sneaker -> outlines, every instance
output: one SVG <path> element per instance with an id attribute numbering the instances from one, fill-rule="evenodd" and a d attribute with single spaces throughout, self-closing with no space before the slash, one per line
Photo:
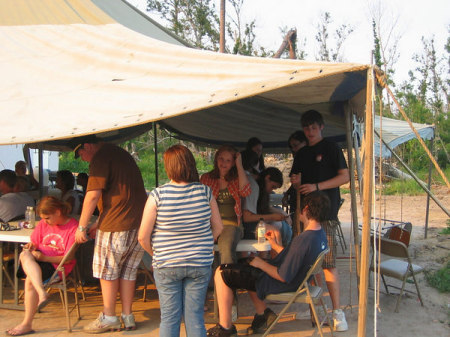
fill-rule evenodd
<path id="1" fill-rule="evenodd" d="M 136 329 L 136 325 L 134 316 L 131 312 L 131 314 L 127 315 L 122 314 L 121 316 L 122 320 L 125 330 L 134 330 Z"/>
<path id="2" fill-rule="evenodd" d="M 108 331 L 120 331 L 121 327 L 121 323 L 118 317 L 115 317 L 115 318 L 114 322 L 110 322 L 106 320 L 103 313 L 100 313 L 97 319 L 87 325 L 82 330 L 88 333 L 102 333 Z"/>
<path id="3" fill-rule="evenodd" d="M 335 309 L 337 310 L 333 310 L 333 320 L 334 330 L 340 332 L 347 331 L 348 329 L 348 325 L 346 321 L 345 314 L 342 309 Z"/>
<path id="4" fill-rule="evenodd" d="M 247 335 L 249 335 L 257 333 L 262 333 L 273 323 L 277 316 L 270 308 L 266 308 L 264 312 L 265 313 L 261 315 L 255 314 L 254 319 L 252 322 L 251 326 L 247 329 Z"/>
<path id="5" fill-rule="evenodd" d="M 217 325 L 212 328 L 208 329 L 207 334 L 208 337 L 237 337 L 237 332 L 236 328 L 233 324 L 230 329 L 226 329 L 221 326 L 220 324 L 215 324 Z"/>

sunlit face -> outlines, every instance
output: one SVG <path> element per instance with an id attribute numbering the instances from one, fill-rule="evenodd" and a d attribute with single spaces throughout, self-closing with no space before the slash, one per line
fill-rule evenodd
<path id="1" fill-rule="evenodd" d="M 308 141 L 309 145 L 314 145 L 318 143 L 318 142 L 322 140 L 322 131 L 324 126 L 317 123 L 314 123 L 310 125 L 302 128 Z"/>
<path id="2" fill-rule="evenodd" d="M 217 159 L 217 163 L 220 174 L 222 177 L 226 176 L 226 175 L 235 164 L 235 160 L 233 154 L 227 151 L 223 151 L 218 155 Z"/>
<path id="3" fill-rule="evenodd" d="M 252 147 L 252 151 L 253 151 L 258 155 L 258 159 L 262 154 L 263 147 L 262 144 L 258 144 Z"/>
<path id="4" fill-rule="evenodd" d="M 274 191 L 273 190 L 280 188 L 282 186 L 280 184 L 271 180 L 270 179 L 270 175 L 266 175 L 264 179 L 265 179 L 265 187 L 266 193 L 270 193 Z"/>
<path id="5" fill-rule="evenodd" d="M 294 156 L 302 147 L 306 146 L 306 142 L 300 142 L 299 140 L 292 138 L 289 143 L 291 151 Z"/>
<path id="6" fill-rule="evenodd" d="M 48 224 L 52 226 L 55 226 L 59 224 L 61 219 L 61 213 L 58 209 L 55 213 L 49 214 L 44 214 L 40 213 L 40 217 Z"/>

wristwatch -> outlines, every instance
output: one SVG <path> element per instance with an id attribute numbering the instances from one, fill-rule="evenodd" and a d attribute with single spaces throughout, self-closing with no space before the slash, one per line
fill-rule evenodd
<path id="1" fill-rule="evenodd" d="M 77 229 L 81 232 L 83 232 L 87 231 L 87 227 L 82 227 L 84 226 L 79 225 Z"/>

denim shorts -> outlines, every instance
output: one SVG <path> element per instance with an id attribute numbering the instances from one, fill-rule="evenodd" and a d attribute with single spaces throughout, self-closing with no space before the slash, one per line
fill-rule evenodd
<path id="1" fill-rule="evenodd" d="M 256 291 L 256 282 L 259 277 L 263 272 L 263 271 L 247 264 L 224 264 L 220 266 L 222 278 L 225 284 L 230 288 L 234 290 L 239 289 L 243 289 L 251 291 Z"/>

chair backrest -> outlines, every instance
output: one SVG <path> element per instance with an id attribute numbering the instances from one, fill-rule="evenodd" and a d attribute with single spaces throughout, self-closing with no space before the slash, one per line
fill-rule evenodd
<path id="1" fill-rule="evenodd" d="M 300 285 L 297 291 L 298 292 L 302 290 L 310 278 L 311 276 L 316 274 L 320 271 L 322 267 L 322 263 L 324 256 L 328 253 L 330 249 L 328 248 L 327 248 L 319 254 L 314 263 L 310 268 L 307 273 L 304 279 Z"/>
<path id="2" fill-rule="evenodd" d="M 404 258 L 408 258 L 409 260 L 409 255 L 407 246 L 402 242 L 401 241 L 393 240 L 387 238 L 381 237 L 381 243 L 377 237 L 375 241 L 377 249 L 383 254 L 394 257 Z M 373 236 L 371 241 L 373 245 Z"/>
<path id="3" fill-rule="evenodd" d="M 53 280 L 57 277 L 58 273 L 64 270 L 64 265 L 68 262 L 75 258 L 75 253 L 78 248 L 81 245 L 75 242 L 73 244 L 67 253 L 66 253 L 56 269 L 48 281 L 47 284 L 51 284 Z"/>

